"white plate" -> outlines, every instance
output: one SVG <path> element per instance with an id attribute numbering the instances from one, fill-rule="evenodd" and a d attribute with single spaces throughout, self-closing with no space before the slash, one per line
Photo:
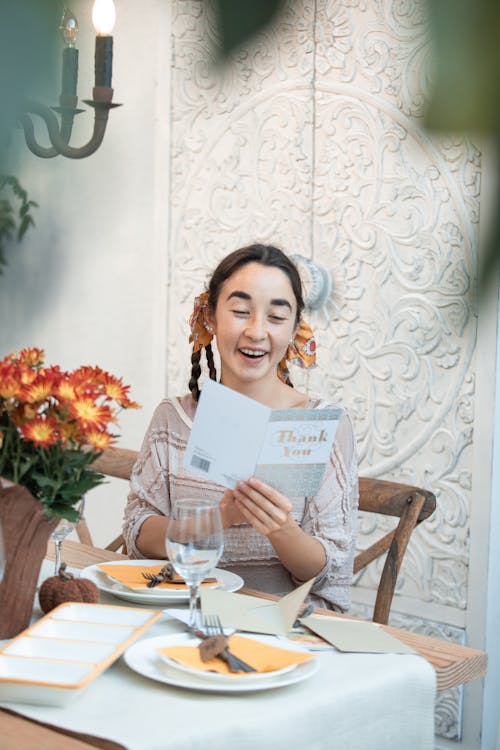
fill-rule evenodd
<path id="1" fill-rule="evenodd" d="M 111 594 L 120 599 L 136 603 L 151 605 L 165 605 L 172 602 L 189 601 L 189 589 L 169 589 L 171 590 L 153 588 L 143 591 L 134 591 L 119 583 L 115 583 L 99 568 L 98 563 L 84 568 L 81 572 L 81 576 L 92 580 L 101 591 Z M 217 588 L 232 592 L 236 591 L 242 587 L 244 583 L 243 579 L 234 573 L 216 568 L 212 575 L 217 578 L 218 582 Z M 163 565 L 165 561 L 144 559 L 128 560 L 127 564 L 140 566 L 149 565 Z M 124 561 L 112 561 L 106 565 L 122 565 Z"/>
<path id="2" fill-rule="evenodd" d="M 229 675 L 216 672 L 202 672 L 202 678 L 221 683 L 233 684 L 237 681 L 243 681 L 259 679 L 269 679 L 291 671 L 297 668 L 298 665 L 294 664 L 271 672 L 257 672 L 238 675 Z M 200 677 L 200 670 L 178 663 L 174 659 L 162 654 L 158 654 L 160 658 L 169 666 L 181 671 L 186 672 L 197 677 Z M 175 645 L 196 646 L 200 643 L 200 639 L 196 637 L 184 635 L 184 639 L 180 642 L 174 639 L 163 647 Z M 245 638 L 262 641 L 261 637 L 249 635 L 244 635 Z M 274 643 L 270 644 L 280 648 L 287 649 L 287 645 Z M 290 650 L 300 650 L 292 648 Z"/>
<path id="3" fill-rule="evenodd" d="M 253 680 L 246 677 L 229 677 L 224 682 L 211 679 L 214 675 L 210 673 L 191 673 L 169 664 L 158 654 L 157 649 L 165 646 L 187 644 L 193 639 L 189 634 L 177 634 L 170 636 L 162 636 L 140 641 L 129 648 L 124 655 L 124 659 L 129 667 L 140 674 L 154 680 L 177 687 L 207 692 L 223 692 L 232 693 L 260 691 L 279 688 L 300 682 L 312 676 L 319 669 L 319 663 L 317 657 L 298 665 L 293 669 L 282 674 L 266 673 L 266 679 Z M 276 645 L 276 640 L 271 636 L 255 636 L 259 641 Z M 304 651 L 290 644 L 290 649 Z"/>

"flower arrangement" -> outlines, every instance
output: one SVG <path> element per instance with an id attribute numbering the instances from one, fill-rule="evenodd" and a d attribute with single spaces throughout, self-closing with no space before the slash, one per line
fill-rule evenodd
<path id="1" fill-rule="evenodd" d="M 92 470 L 91 465 L 104 449 L 113 444 L 118 436 L 110 433 L 110 426 L 116 423 L 117 413 L 122 409 L 140 407 L 128 395 L 130 387 L 123 384 L 122 380 L 96 366 L 83 366 L 71 372 L 63 371 L 57 366 L 44 367 L 45 351 L 35 348 L 27 348 L 18 353 L 11 353 L 0 361 L 0 476 L 26 487 L 36 499 L 42 503 L 48 515 L 76 521 L 78 516 L 75 506 L 86 492 L 104 481 L 104 475 Z"/>

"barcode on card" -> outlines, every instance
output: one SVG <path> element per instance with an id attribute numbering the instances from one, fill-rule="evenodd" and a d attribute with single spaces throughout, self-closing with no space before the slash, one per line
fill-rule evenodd
<path id="1" fill-rule="evenodd" d="M 201 471 L 208 472 L 210 468 L 210 461 L 199 456 L 193 454 L 191 461 L 191 465 L 196 468 L 200 469 Z"/>

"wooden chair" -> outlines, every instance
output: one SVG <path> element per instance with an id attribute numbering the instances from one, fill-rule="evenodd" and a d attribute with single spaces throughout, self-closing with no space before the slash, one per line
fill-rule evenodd
<path id="1" fill-rule="evenodd" d="M 387 554 L 378 586 L 372 621 L 387 624 L 398 575 L 413 529 L 432 514 L 436 506 L 436 499 L 434 493 L 417 487 L 374 478 L 359 477 L 359 510 L 400 518 L 397 526 L 355 557 L 354 564 L 354 573 L 357 573 L 386 552 Z"/>
<path id="2" fill-rule="evenodd" d="M 387 624 L 398 575 L 413 529 L 432 514 L 436 506 L 436 499 L 433 493 L 417 487 L 374 478 L 360 477 L 359 482 L 360 497 L 359 502 L 359 510 L 399 518 L 396 527 L 356 556 L 354 562 L 354 573 L 357 573 L 385 553 L 387 554 L 378 586 L 372 621 Z M 117 448 L 109 448 L 93 463 L 93 468 L 106 475 L 129 480 L 137 455 L 136 451 Z M 86 544 L 92 544 L 84 519 L 77 528 L 80 541 Z M 123 545 L 123 537 L 120 535 L 105 548 L 117 552 Z"/>

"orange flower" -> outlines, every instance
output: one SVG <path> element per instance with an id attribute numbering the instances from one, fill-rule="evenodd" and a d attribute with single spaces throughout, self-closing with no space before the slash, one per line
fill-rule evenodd
<path id="1" fill-rule="evenodd" d="M 137 402 L 131 401 L 128 394 L 130 386 L 124 386 L 122 379 L 105 372 L 103 376 L 104 393 L 107 398 L 115 401 L 124 408 L 139 408 L 139 404 Z"/>
<path id="2" fill-rule="evenodd" d="M 74 443 L 79 442 L 79 438 L 81 437 L 80 427 L 76 421 L 65 421 L 59 423 L 58 428 L 62 444 L 65 445 L 72 442 Z"/>
<path id="3" fill-rule="evenodd" d="M 76 418 L 83 429 L 100 428 L 104 428 L 111 421 L 113 421 L 113 415 L 111 409 L 107 406 L 100 406 L 95 403 L 93 399 L 87 397 L 78 398 L 69 404 L 70 411 Z"/>
<path id="4" fill-rule="evenodd" d="M 19 369 L 19 377 L 21 385 L 30 385 L 37 377 L 37 371 L 28 367 L 23 367 Z"/>
<path id="5" fill-rule="evenodd" d="M 18 399 L 22 392 L 21 385 L 14 375 L 0 370 L 0 398 L 7 399 Z"/>
<path id="6" fill-rule="evenodd" d="M 45 358 L 45 354 L 44 350 L 36 348 L 25 348 L 20 351 L 18 358 L 18 360 L 21 364 L 26 365 L 29 367 L 35 367 L 39 365 L 43 364 Z"/>
<path id="7" fill-rule="evenodd" d="M 57 394 L 62 400 L 67 401 L 71 401 L 75 400 L 77 396 L 74 386 L 66 379 L 62 379 L 59 383 L 57 387 Z"/>
<path id="8" fill-rule="evenodd" d="M 54 373 L 49 370 L 39 370 L 34 381 L 25 387 L 23 393 L 23 400 L 31 404 L 44 401 L 52 394 L 54 387 Z"/>
<path id="9" fill-rule="evenodd" d="M 102 451 L 109 447 L 115 441 L 115 437 L 106 432 L 95 430 L 91 430 L 86 433 L 86 439 L 89 445 L 91 445 L 94 449 L 98 451 Z"/>
<path id="10" fill-rule="evenodd" d="M 122 379 L 117 378 L 108 373 L 104 373 L 103 382 L 105 395 L 110 399 L 120 402 L 126 399 L 129 386 L 123 385 Z"/>
<path id="11" fill-rule="evenodd" d="M 32 406 L 28 404 L 24 404 L 22 411 L 24 420 L 31 420 L 35 418 L 37 414 L 37 409 Z"/>
<path id="12" fill-rule="evenodd" d="M 34 420 L 27 422 L 20 426 L 20 430 L 24 438 L 32 442 L 36 445 L 42 447 L 47 447 L 57 443 L 59 438 L 56 427 L 58 422 L 53 418 L 44 418 L 38 415 Z"/>
<path id="13" fill-rule="evenodd" d="M 84 365 L 80 367 L 71 373 L 71 378 L 77 383 L 87 386 L 95 387 L 101 384 L 103 380 L 104 371 L 100 367 Z"/>
<path id="14" fill-rule="evenodd" d="M 131 400 L 127 397 L 120 402 L 121 407 L 126 408 L 130 408 L 137 409 L 141 408 L 141 404 L 135 401 Z"/>

